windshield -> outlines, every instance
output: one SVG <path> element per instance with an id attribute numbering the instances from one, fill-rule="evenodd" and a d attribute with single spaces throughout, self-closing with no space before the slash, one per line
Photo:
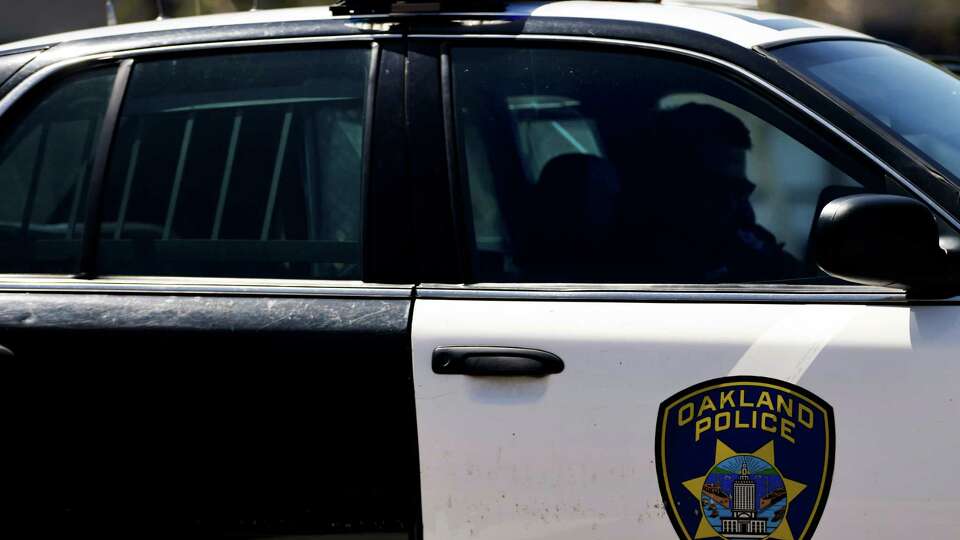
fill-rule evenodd
<path id="1" fill-rule="evenodd" d="M 859 41 L 823 41 L 793 45 L 773 51 L 774 55 L 873 120 L 880 126 L 905 143 L 953 178 L 956 184 L 960 178 L 960 79 L 950 73 L 914 56 L 882 43 Z"/>

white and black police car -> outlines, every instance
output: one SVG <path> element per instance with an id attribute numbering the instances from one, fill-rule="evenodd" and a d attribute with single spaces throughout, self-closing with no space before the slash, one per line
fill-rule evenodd
<path id="1" fill-rule="evenodd" d="M 0 339 L 4 355 L 3 529 L 17 537 L 616 540 L 717 538 L 761 540 L 955 538 L 960 534 L 960 79 L 895 45 L 825 24 L 757 11 L 630 2 L 425 2 L 349 1 L 333 6 L 165 20 L 54 36 L 0 46 Z"/>

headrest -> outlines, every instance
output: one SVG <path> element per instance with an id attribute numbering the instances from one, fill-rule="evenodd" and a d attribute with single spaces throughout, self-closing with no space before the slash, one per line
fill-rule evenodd
<path id="1" fill-rule="evenodd" d="M 552 212 L 555 219 L 562 219 L 573 227 L 584 227 L 606 223 L 613 217 L 613 205 L 620 191 L 620 187 L 614 167 L 608 160 L 594 155 L 578 154 L 564 154 L 551 159 L 543 168 L 535 190 L 537 203 L 540 207 L 539 213 Z"/>

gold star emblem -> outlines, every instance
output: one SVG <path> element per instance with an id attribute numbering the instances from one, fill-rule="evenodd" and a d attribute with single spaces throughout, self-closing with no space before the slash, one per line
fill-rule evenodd
<path id="1" fill-rule="evenodd" d="M 744 454 L 736 452 L 718 439 L 716 443 L 715 460 L 711 470 L 722 462 L 732 457 L 740 455 L 753 456 L 761 459 L 772 465 L 776 466 L 775 461 L 774 442 L 770 441 L 758 450 L 750 454 Z M 776 540 L 795 540 L 785 515 L 775 530 L 765 538 Z M 785 477 L 781 477 L 783 481 L 788 505 L 807 487 L 806 485 L 789 479 Z M 724 537 L 710 525 L 705 515 L 702 515 L 694 539 Z M 701 499 L 703 487 L 708 475 L 706 475 L 683 482 L 683 486 L 694 495 L 697 500 Z"/>

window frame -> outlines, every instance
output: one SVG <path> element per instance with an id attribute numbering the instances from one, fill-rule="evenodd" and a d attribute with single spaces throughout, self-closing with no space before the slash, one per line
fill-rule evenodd
<path id="1" fill-rule="evenodd" d="M 923 202 L 942 220 L 955 230 L 960 231 L 960 222 L 924 191 L 835 124 L 776 85 L 744 67 L 712 55 L 678 46 L 635 40 L 566 35 L 536 34 L 509 35 L 447 34 L 410 34 L 410 40 L 441 42 L 444 52 L 442 70 L 447 74 L 441 81 L 444 97 L 444 121 L 448 126 L 446 141 L 450 163 L 449 178 L 452 193 L 466 190 L 466 182 L 459 164 L 460 153 L 453 96 L 452 68 L 449 51 L 450 46 L 532 46 L 590 50 L 611 50 L 649 56 L 654 55 L 675 61 L 693 64 L 736 82 L 765 99 L 782 114 L 809 129 L 818 139 L 814 148 L 805 140 L 797 140 L 845 173 L 853 163 L 880 181 L 892 183 Z M 473 269 L 467 247 L 473 245 L 471 209 L 467 198 L 454 196 L 451 202 L 457 216 L 458 243 L 463 246 L 460 264 L 464 271 L 461 281 L 444 280 L 424 285 L 417 296 L 435 298 L 493 298 L 619 300 L 650 298 L 657 301 L 802 301 L 821 300 L 829 303 L 900 302 L 906 299 L 903 291 L 852 284 L 834 285 L 758 284 L 696 284 L 674 283 L 657 284 L 557 283 L 488 283 L 471 280 Z"/>
<path id="2" fill-rule="evenodd" d="M 345 289 L 361 292 L 368 290 L 375 296 L 396 296 L 400 291 L 412 288 L 411 263 L 384 255 L 398 252 L 395 246 L 412 241 L 412 218 L 407 207 L 389 203 L 390 197 L 408 187 L 404 167 L 398 167 L 406 158 L 404 145 L 396 143 L 397 134 L 402 132 L 402 89 L 404 70 L 396 68 L 403 63 L 402 34 L 349 34 L 164 45 L 112 52 L 103 52 L 56 61 L 29 74 L 0 99 L 0 119 L 40 90 L 56 84 L 65 75 L 113 65 L 118 71 L 100 135 L 94 143 L 93 167 L 86 211 L 89 218 L 85 220 L 77 272 L 73 274 L 0 274 L 0 288 L 10 287 L 14 290 L 48 290 L 66 285 L 72 289 L 74 283 L 96 282 L 92 290 L 139 290 L 146 287 L 162 291 L 241 291 L 245 294 L 290 294 L 296 291 Z M 366 87 L 361 184 L 361 279 L 355 280 L 166 276 L 127 276 L 100 274 L 96 267 L 103 198 L 112 144 L 118 129 L 118 118 L 129 82 L 130 71 L 139 59 L 292 50 L 369 47 L 370 59 Z M 374 222 L 369 208 L 375 205 L 382 216 Z"/>

